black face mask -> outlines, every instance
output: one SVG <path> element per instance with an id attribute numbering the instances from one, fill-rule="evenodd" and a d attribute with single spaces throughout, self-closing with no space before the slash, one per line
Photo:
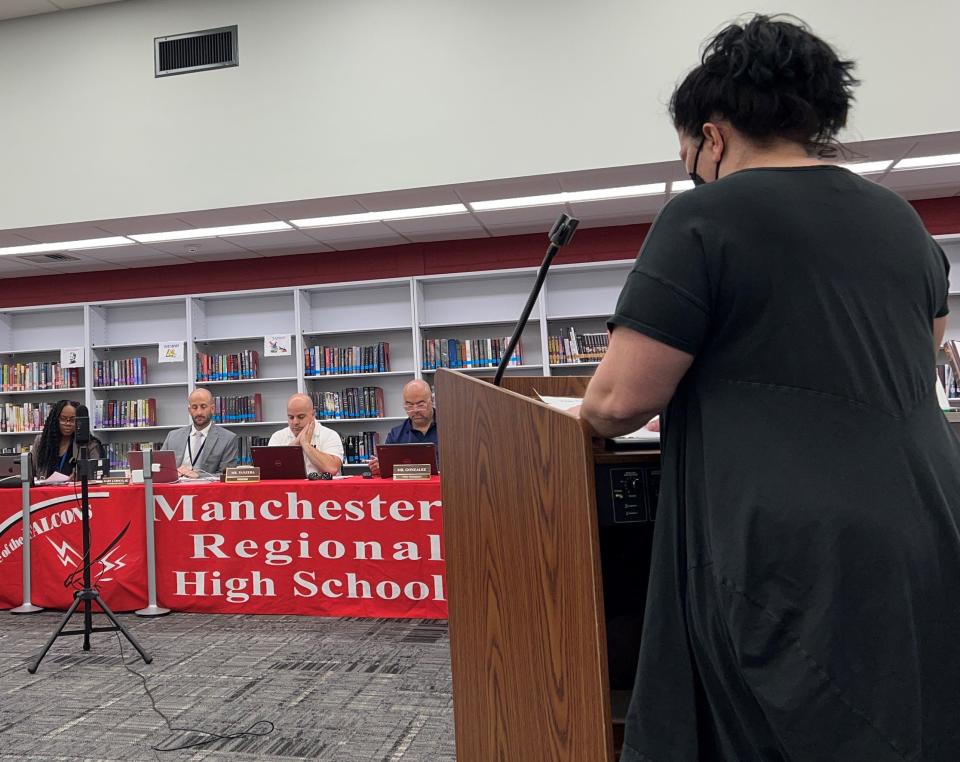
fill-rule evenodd
<path id="1" fill-rule="evenodd" d="M 697 167 L 700 155 L 704 144 L 705 138 L 702 137 L 695 155 L 695 160 L 692 169 L 689 173 L 689 175 L 695 186 L 699 186 L 706 183 L 705 179 L 697 172 Z"/>
<path id="2" fill-rule="evenodd" d="M 705 138 L 701 138 L 695 157 L 694 165 L 689 175 L 695 186 L 705 185 L 706 181 L 697 171 L 697 167 L 699 159 L 705 140 Z M 721 159 L 717 162 L 716 173 L 716 179 L 719 179 L 719 167 L 722 160 L 722 154 Z"/>

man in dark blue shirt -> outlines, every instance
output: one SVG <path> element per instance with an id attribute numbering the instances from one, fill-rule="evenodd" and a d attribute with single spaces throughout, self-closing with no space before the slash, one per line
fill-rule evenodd
<path id="1" fill-rule="evenodd" d="M 403 387 L 403 402 L 407 420 L 393 428 L 387 435 L 385 444 L 428 443 L 438 444 L 438 431 L 431 387 L 425 381 L 417 379 L 409 382 Z M 374 476 L 379 476 L 379 465 L 376 458 L 372 458 L 369 465 Z"/>

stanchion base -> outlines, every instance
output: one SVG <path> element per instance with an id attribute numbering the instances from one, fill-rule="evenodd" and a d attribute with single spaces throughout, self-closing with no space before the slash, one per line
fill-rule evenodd
<path id="1" fill-rule="evenodd" d="M 170 609 L 163 608 L 155 605 L 151 605 L 134 612 L 137 616 L 147 617 L 162 616 L 171 613 Z"/>
<path id="2" fill-rule="evenodd" d="M 24 614 L 35 613 L 43 611 L 43 608 L 29 603 L 24 603 L 23 605 L 10 609 L 8 613 L 17 614 Z"/>

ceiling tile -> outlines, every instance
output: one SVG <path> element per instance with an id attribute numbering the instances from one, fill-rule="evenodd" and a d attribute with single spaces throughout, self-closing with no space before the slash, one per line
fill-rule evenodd
<path id="1" fill-rule="evenodd" d="M 352 198 L 335 198 L 333 199 L 314 199 L 294 201 L 267 205 L 263 207 L 281 220 L 305 219 L 319 217 L 362 213 L 369 211 Z"/>
<path id="2" fill-rule="evenodd" d="M 346 239 L 333 243 L 337 251 L 343 251 L 368 248 L 374 248 L 398 245 L 398 243 L 405 243 L 407 242 L 394 236 L 389 237 L 370 239 Z"/>
<path id="3" fill-rule="evenodd" d="M 632 215 L 640 215 L 658 211 L 666 202 L 667 198 L 665 194 L 657 194 L 655 195 L 577 203 L 569 204 L 574 216 L 584 221 L 615 217 L 628 217 Z"/>
<path id="4" fill-rule="evenodd" d="M 474 212 L 474 216 L 478 218 L 488 230 L 506 226 L 528 224 L 537 225 L 546 225 L 548 229 L 562 212 L 570 213 L 568 207 L 563 204 L 551 204 L 553 205 L 507 209 L 485 212 Z"/>
<path id="5" fill-rule="evenodd" d="M 472 202 L 505 198 L 509 198 L 558 193 L 563 190 L 557 176 L 549 176 L 469 183 L 456 186 L 457 193 L 466 202 Z"/>
<path id="6" fill-rule="evenodd" d="M 339 249 L 342 242 L 359 242 L 368 241 L 381 243 L 370 243 L 375 245 L 401 244 L 405 242 L 403 238 L 388 227 L 382 223 L 377 222 L 333 227 L 324 227 L 307 229 L 303 231 L 312 238 Z"/>
<path id="7" fill-rule="evenodd" d="M 112 263 L 122 267 L 127 265 L 134 266 L 159 266 L 175 264 L 182 264 L 187 260 L 183 257 L 159 251 L 151 247 L 140 245 L 134 245 L 91 250 L 87 252 L 75 252 L 74 255 L 78 256 L 86 254 L 92 259 L 103 262 Z"/>
<path id="8" fill-rule="evenodd" d="M 208 254 L 213 255 L 228 254 L 233 251 L 238 256 L 246 252 L 246 250 L 224 239 L 218 238 L 203 238 L 197 239 L 162 242 L 152 242 L 148 245 L 153 249 L 187 258 L 201 258 Z"/>
<path id="9" fill-rule="evenodd" d="M 260 258 L 259 253 L 235 248 L 232 250 L 211 250 L 199 252 L 194 254 L 186 253 L 179 255 L 184 259 L 194 262 L 209 262 L 238 259 L 249 259 Z"/>
<path id="10" fill-rule="evenodd" d="M 470 230 L 458 231 L 449 230 L 443 231 L 407 233 L 403 234 L 412 242 L 423 242 L 453 240 L 473 239 L 477 238 L 490 237 L 490 233 L 479 227 L 477 231 Z"/>
<path id="11" fill-rule="evenodd" d="M 129 218 L 97 221 L 96 226 L 114 235 L 130 235 L 163 232 L 186 229 L 192 227 L 177 215 L 156 215 L 154 216 L 135 217 Z"/>
<path id="12" fill-rule="evenodd" d="M 187 223 L 184 227 L 206 228 L 267 222 L 275 222 L 278 218 L 262 206 L 248 206 L 202 211 L 188 212 L 176 215 L 180 219 Z"/>
<path id="13" fill-rule="evenodd" d="M 279 248 L 293 246 L 300 246 L 315 243 L 313 239 L 300 230 L 293 229 L 273 232 L 238 236 L 225 236 L 221 239 L 250 250 L 258 251 L 275 247 Z"/>
<path id="14" fill-rule="evenodd" d="M 442 233 L 446 231 L 455 234 L 469 234 L 479 237 L 485 235 L 484 229 L 477 218 L 468 213 L 436 217 L 407 219 L 403 220 L 393 220 L 383 223 L 389 228 L 407 237 L 414 235 Z"/>
<path id="15" fill-rule="evenodd" d="M 403 209 L 460 203 L 461 199 L 452 185 L 443 187 L 405 190 L 359 195 L 355 197 L 358 203 L 370 211 L 381 211 L 397 209 Z"/>

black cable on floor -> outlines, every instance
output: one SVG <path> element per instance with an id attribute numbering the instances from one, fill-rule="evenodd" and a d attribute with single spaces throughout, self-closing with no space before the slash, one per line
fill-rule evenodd
<path id="1" fill-rule="evenodd" d="M 185 732 L 205 735 L 210 737 L 195 742 L 173 747 L 151 746 L 152 751 L 167 752 L 183 750 L 198 747 L 219 740 L 231 740 L 249 736 L 260 737 L 268 735 L 274 731 L 275 727 L 270 720 L 259 720 L 255 722 L 245 731 L 225 735 L 199 729 L 174 727 L 169 719 L 158 707 L 144 675 L 130 667 L 125 661 L 122 642 L 119 633 L 115 633 L 120 647 L 121 660 L 125 668 L 130 672 L 140 678 L 153 709 L 163 720 L 170 732 Z M 257 726 L 265 723 L 269 728 L 263 731 L 253 731 Z"/>

